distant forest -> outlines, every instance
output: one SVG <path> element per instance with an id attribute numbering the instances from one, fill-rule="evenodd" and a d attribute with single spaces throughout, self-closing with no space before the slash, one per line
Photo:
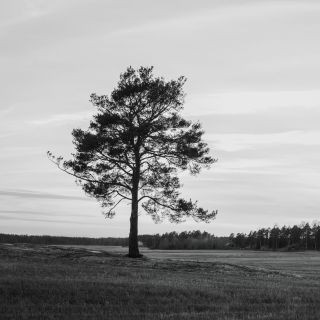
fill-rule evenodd
<path id="1" fill-rule="evenodd" d="M 256 231 L 252 231 L 248 234 L 240 233 L 236 234 L 232 234 L 229 236 L 230 242 L 236 248 L 246 249 L 245 248 L 258 250 L 261 249 L 268 250 L 266 249 L 276 250 L 280 249 L 295 250 L 299 250 L 303 249 L 308 250 L 320 250 L 320 222 L 315 222 L 310 225 L 309 223 L 303 223 L 289 227 L 284 226 L 282 227 L 275 226 L 272 228 L 263 228 Z"/>
<path id="2" fill-rule="evenodd" d="M 24 235 L 8 234 L 4 234 L 0 233 L 0 243 L 26 243 L 35 244 L 58 245 L 98 245 L 121 246 L 127 246 L 128 242 L 128 238 L 115 238 L 111 237 L 105 238 L 76 237 L 55 236 L 45 235 Z"/>
<path id="3" fill-rule="evenodd" d="M 281 227 L 275 226 L 272 228 L 263 228 L 256 231 L 252 231 L 248 234 L 242 233 L 232 234 L 228 237 L 217 237 L 212 234 L 206 232 L 196 231 L 185 231 L 180 233 L 174 232 L 166 233 L 161 235 L 157 234 L 153 235 L 140 235 L 139 240 L 140 244 L 151 249 L 177 250 L 224 249 L 240 249 L 263 250 L 320 250 L 320 223 L 316 222 L 312 224 L 304 223 L 290 227 Z M 0 234 L 0 243 L 27 243 L 36 244 L 59 245 L 63 244 L 70 245 L 97 245 L 124 246 L 128 246 L 128 238 L 115 238 L 111 237 L 105 238 L 73 237 L 51 236 L 46 235 L 40 236 L 28 235 Z"/>

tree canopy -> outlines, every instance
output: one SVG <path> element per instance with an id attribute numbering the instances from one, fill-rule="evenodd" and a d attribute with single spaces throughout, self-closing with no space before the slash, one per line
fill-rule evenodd
<path id="1" fill-rule="evenodd" d="M 139 256 L 137 240 L 138 210 L 139 204 L 157 223 L 166 217 L 172 222 L 181 222 L 187 217 L 191 217 L 198 221 L 208 222 L 215 218 L 217 210 L 209 211 L 197 206 L 197 201 L 187 200 L 180 197 L 180 182 L 178 176 L 179 171 L 188 171 L 194 175 L 198 174 L 202 168 L 208 168 L 216 161 L 209 154 L 209 149 L 207 145 L 202 139 L 203 131 L 199 122 L 194 123 L 183 118 L 180 113 L 183 107 L 184 97 L 183 86 L 186 80 L 183 76 L 176 80 L 166 81 L 161 77 L 154 77 L 153 72 L 153 67 L 140 67 L 137 71 L 130 66 L 120 77 L 117 87 L 108 95 L 91 94 L 91 101 L 98 111 L 94 116 L 87 130 L 74 129 L 72 133 L 74 146 L 76 151 L 71 160 L 64 161 L 62 157 L 57 158 L 49 151 L 48 156 L 64 171 L 76 177 L 77 182 L 81 185 L 86 194 L 97 199 L 103 208 L 106 217 L 114 217 L 116 206 L 123 201 L 131 201 L 131 224 L 129 240 L 129 256 Z"/>

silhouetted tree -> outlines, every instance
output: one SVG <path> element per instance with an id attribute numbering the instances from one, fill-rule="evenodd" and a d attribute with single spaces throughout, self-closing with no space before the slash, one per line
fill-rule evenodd
<path id="1" fill-rule="evenodd" d="M 302 229 L 303 240 L 306 251 L 307 250 L 309 246 L 309 242 L 312 229 L 311 228 L 309 224 L 310 223 L 305 223 L 303 221 L 300 228 Z"/>
<path id="2" fill-rule="evenodd" d="M 233 240 L 236 247 L 241 248 L 245 248 L 247 243 L 247 239 L 248 239 L 245 234 L 241 233 L 237 233 L 237 234 L 234 238 Z"/>
<path id="3" fill-rule="evenodd" d="M 208 155 L 209 151 L 207 144 L 202 141 L 203 131 L 200 124 L 185 120 L 179 113 L 182 109 L 184 95 L 183 88 L 185 81 L 184 77 L 167 82 L 163 78 L 155 77 L 152 72 L 153 67 L 142 67 L 136 71 L 130 66 L 125 72 L 120 75 L 120 80 L 110 96 L 91 94 L 91 101 L 99 110 L 91 122 L 88 130 L 75 129 L 72 133 L 76 151 L 72 160 L 64 161 L 62 157 L 56 158 L 48 151 L 49 158 L 56 163 L 60 169 L 74 176 L 87 194 L 97 199 L 106 210 L 105 217 L 111 217 L 115 214 L 114 209 L 121 202 L 125 200 L 131 202 L 131 209 L 129 243 L 129 257 L 139 257 L 138 238 L 138 210 L 139 204 L 156 222 L 167 216 L 171 222 L 180 222 L 186 217 L 192 217 L 197 221 L 203 221 L 207 222 L 216 217 L 217 211 L 209 212 L 197 206 L 197 202 L 187 201 L 181 198 L 179 192 L 180 184 L 177 174 L 178 170 L 187 170 L 193 174 L 198 174 L 203 167 L 209 167 L 215 160 Z"/>
<path id="4" fill-rule="evenodd" d="M 280 230 L 278 226 L 276 224 L 270 231 L 270 242 L 269 246 L 274 250 L 277 250 L 279 248 Z"/>
<path id="5" fill-rule="evenodd" d="M 315 250 L 319 250 L 320 246 L 320 222 L 318 221 L 314 221 L 312 225 L 312 233 L 313 243 L 313 247 Z"/>
<path id="6" fill-rule="evenodd" d="M 301 237 L 302 233 L 302 230 L 296 225 L 294 225 L 291 229 L 291 244 L 297 246 L 301 245 L 300 244 Z"/>

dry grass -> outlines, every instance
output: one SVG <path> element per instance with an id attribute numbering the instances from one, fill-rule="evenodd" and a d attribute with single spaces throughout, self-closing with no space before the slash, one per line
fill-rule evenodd
<path id="1" fill-rule="evenodd" d="M 134 260 L 123 257 L 116 248 L 76 248 L 18 245 L 12 246 L 0 245 L 0 319 L 199 319 L 316 319 L 320 319 L 320 277 L 319 273 L 320 257 L 319 253 L 261 253 L 233 251 L 195 252 L 179 252 L 157 251 L 147 252 L 148 258 Z"/>

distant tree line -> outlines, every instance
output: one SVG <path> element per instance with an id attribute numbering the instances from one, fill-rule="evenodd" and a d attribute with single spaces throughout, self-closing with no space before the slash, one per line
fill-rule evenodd
<path id="1" fill-rule="evenodd" d="M 160 235 L 159 234 L 153 235 L 143 235 L 139 236 L 139 240 L 143 243 L 143 245 L 151 249 L 177 250 L 181 249 L 188 250 L 213 249 L 225 249 L 229 241 L 229 237 L 216 237 L 212 234 L 197 230 L 195 231 L 184 231 L 180 233 L 174 232 L 167 233 Z"/>
<path id="2" fill-rule="evenodd" d="M 315 222 L 310 225 L 309 223 L 303 223 L 289 227 L 286 226 L 280 227 L 276 225 L 272 228 L 263 228 L 256 231 L 252 231 L 248 234 L 240 233 L 229 235 L 230 243 L 229 245 L 235 248 L 261 250 L 277 250 L 281 249 L 292 250 L 302 249 L 309 250 L 320 250 L 320 222 Z"/>
<path id="3" fill-rule="evenodd" d="M 272 228 L 263 228 L 256 231 L 252 231 L 247 234 L 243 233 L 232 234 L 228 237 L 217 237 L 207 232 L 195 231 L 172 232 L 163 234 L 147 235 L 140 235 L 138 239 L 140 247 L 142 245 L 151 249 L 176 250 L 227 249 L 275 250 L 320 250 L 320 222 L 315 222 L 311 224 L 305 223 L 291 227 L 284 226 L 282 227 L 275 226 Z M 63 244 L 76 245 L 98 245 L 121 246 L 128 246 L 128 237 L 124 238 L 116 238 L 112 237 L 104 238 L 74 237 L 51 236 L 47 235 L 38 236 L 30 235 L 0 234 L 0 243 L 25 243 L 55 245 Z"/>
<path id="4" fill-rule="evenodd" d="M 59 245 L 99 245 L 122 246 L 128 246 L 128 238 L 115 238 L 111 237 L 105 238 L 76 237 L 55 236 L 43 235 L 26 235 L 8 234 L 4 234 L 0 233 L 0 243 L 27 243 L 36 244 Z"/>
<path id="5" fill-rule="evenodd" d="M 140 244 L 151 249 L 223 249 L 229 240 L 229 237 L 215 237 L 209 233 L 198 231 L 184 231 L 179 234 L 176 232 L 166 233 L 162 235 L 157 234 L 153 235 L 140 235 L 139 240 Z M 59 245 L 100 245 L 123 246 L 128 246 L 128 237 L 122 238 L 111 238 L 113 237 L 103 238 L 75 237 L 52 236 L 46 235 L 36 235 L 0 234 L 0 243 L 27 243 L 36 244 Z"/>

